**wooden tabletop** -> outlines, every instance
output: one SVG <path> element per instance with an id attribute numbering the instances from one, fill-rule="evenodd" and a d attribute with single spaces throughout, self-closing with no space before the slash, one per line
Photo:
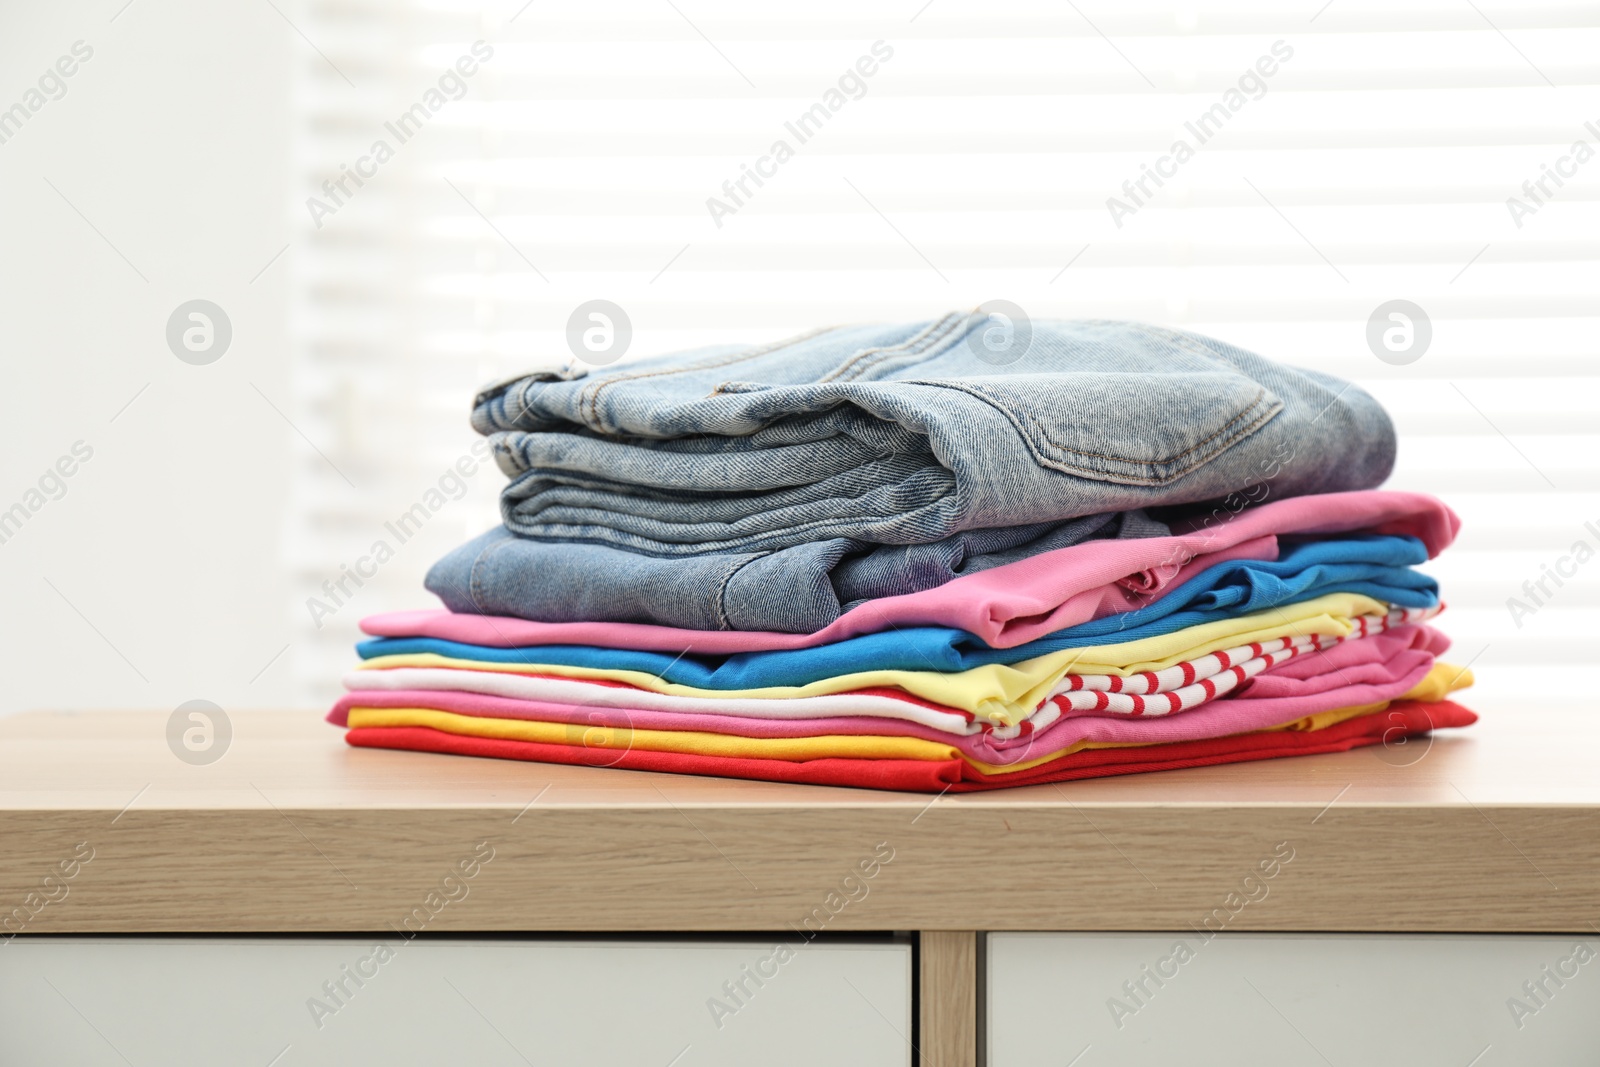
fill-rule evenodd
<path id="1" fill-rule="evenodd" d="M 168 712 L 45 712 L 0 719 L 0 915 L 11 932 L 385 931 L 424 905 L 430 931 L 782 930 L 805 922 L 828 930 L 1117 929 L 1591 931 L 1600 919 L 1600 716 L 1597 711 L 1479 706 L 1480 724 L 1391 748 L 945 797 L 750 782 L 349 748 L 317 712 L 234 712 L 228 751 L 211 765 L 188 765 L 167 746 Z M 464 881 L 462 864 L 493 853 Z"/>

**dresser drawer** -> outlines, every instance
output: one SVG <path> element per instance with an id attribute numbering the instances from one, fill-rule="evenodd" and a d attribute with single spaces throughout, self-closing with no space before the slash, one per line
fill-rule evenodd
<path id="1" fill-rule="evenodd" d="M 18 938 L 0 946 L 0 1062 L 9 1067 L 241 1064 L 259 1067 L 350 1067 L 355 1064 L 418 1065 L 636 1064 L 652 1067 L 752 1064 L 908 1065 L 912 994 L 910 945 L 902 943 L 817 943 L 775 952 L 774 940 L 413 940 L 390 938 Z"/>
<path id="2" fill-rule="evenodd" d="M 1166 934 L 992 934 L 986 939 L 986 1037 L 989 1067 L 1219 1065 L 1259 1062 L 1288 1067 L 1357 1064 L 1527 1065 L 1590 1067 L 1600 1061 L 1600 936 L 1215 934 L 1210 940 L 1191 932 Z"/>

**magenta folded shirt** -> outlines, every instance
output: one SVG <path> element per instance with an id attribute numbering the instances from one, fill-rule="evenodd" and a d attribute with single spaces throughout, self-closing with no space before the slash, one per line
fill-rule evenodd
<path id="1" fill-rule="evenodd" d="M 362 630 L 379 637 L 429 637 L 497 648 L 566 643 L 642 650 L 720 654 L 813 647 L 892 628 L 938 626 L 966 630 L 995 648 L 1011 648 L 1087 621 L 1143 607 L 1206 568 L 1234 559 L 1277 560 L 1277 536 L 1363 532 L 1417 536 L 1433 557 L 1452 542 L 1459 528 L 1458 516 L 1439 500 L 1424 494 L 1375 490 L 1289 498 L 1233 513 L 1222 508 L 1170 537 L 1087 542 L 958 578 L 936 588 L 863 603 L 811 635 L 749 631 L 703 631 L 633 623 L 601 622 L 546 623 L 500 616 L 458 614 L 438 609 L 384 613 L 361 620 Z"/>

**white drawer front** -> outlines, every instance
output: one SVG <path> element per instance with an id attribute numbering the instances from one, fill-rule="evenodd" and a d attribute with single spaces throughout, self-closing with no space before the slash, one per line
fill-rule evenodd
<path id="1" fill-rule="evenodd" d="M 1330 935 L 1217 934 L 1210 940 L 1191 934 L 991 934 L 987 943 L 986 1022 L 989 1067 L 1236 1066 L 1241 1062 L 1270 1063 L 1276 1067 L 1443 1064 L 1478 1067 L 1600 1065 L 1600 936 Z"/>
<path id="2" fill-rule="evenodd" d="M 0 1063 L 10 1067 L 214 1067 L 219 1064 L 281 1067 L 472 1064 L 476 1067 L 576 1064 L 694 1067 L 753 1064 L 906 1066 L 911 1060 L 911 948 L 901 944 L 816 944 L 774 955 L 772 942 L 466 940 L 182 938 L 77 939 L 20 937 L 0 946 Z"/>

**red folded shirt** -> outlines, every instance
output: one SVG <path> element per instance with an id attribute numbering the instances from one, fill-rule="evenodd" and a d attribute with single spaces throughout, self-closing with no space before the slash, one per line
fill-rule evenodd
<path id="1" fill-rule="evenodd" d="M 1339 751 L 1393 741 L 1439 728 L 1469 726 L 1478 719 L 1475 713 L 1453 702 L 1397 701 L 1385 710 L 1312 731 L 1279 730 L 1137 747 L 1089 749 L 1069 754 L 1027 770 L 1003 774 L 986 774 L 962 759 L 920 760 L 830 758 L 796 762 L 632 750 L 622 751 L 457 735 L 422 727 L 374 727 L 349 730 L 345 736 L 349 745 L 578 765 L 593 765 L 682 774 L 937 793 L 972 791 Z"/>

